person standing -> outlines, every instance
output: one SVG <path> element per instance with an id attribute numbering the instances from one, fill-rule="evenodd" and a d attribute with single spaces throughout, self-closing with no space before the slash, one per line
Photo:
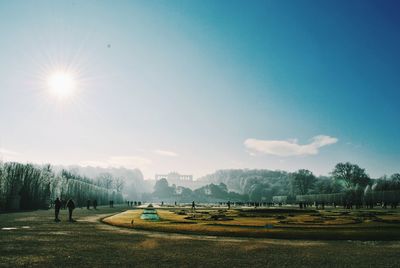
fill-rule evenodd
<path id="1" fill-rule="evenodd" d="M 96 211 L 97 207 L 97 199 L 94 199 L 93 203 L 93 207 Z"/>
<path id="2" fill-rule="evenodd" d="M 60 221 L 59 216 L 59 214 L 61 207 L 62 204 L 59 198 L 57 197 L 54 203 L 55 207 L 55 222 L 59 222 Z"/>
<path id="3" fill-rule="evenodd" d="M 75 204 L 73 200 L 71 199 L 70 198 L 67 202 L 66 206 L 67 206 L 69 213 L 69 221 L 72 222 L 73 222 L 72 215 L 73 211 L 75 208 Z"/>
<path id="4" fill-rule="evenodd" d="M 193 201 L 192 204 L 192 209 L 194 212 L 195 208 L 195 201 Z"/>

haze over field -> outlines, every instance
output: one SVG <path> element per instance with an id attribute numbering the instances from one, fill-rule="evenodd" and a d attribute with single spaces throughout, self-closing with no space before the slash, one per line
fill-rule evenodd
<path id="1" fill-rule="evenodd" d="M 400 267 L 400 74 L 400 0 L 394 0 L 117 0 L 0 0 L 0 267 L 14 267 L 369 267 Z"/>
<path id="2" fill-rule="evenodd" d="M 197 178 L 221 169 L 251 168 L 293 171 L 304 168 L 326 176 L 337 163 L 349 161 L 361 165 L 373 177 L 397 172 L 400 158 L 399 89 L 398 63 L 400 59 L 398 1 L 306 1 L 260 1 L 1 1 L 0 6 L 0 160 L 68 165 L 137 168 L 148 178 L 175 170 L 183 174 L 192 174 Z"/>

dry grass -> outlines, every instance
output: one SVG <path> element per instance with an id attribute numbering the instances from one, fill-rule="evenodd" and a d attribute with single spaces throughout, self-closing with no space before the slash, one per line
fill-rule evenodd
<path id="1" fill-rule="evenodd" d="M 255 237 L 265 237 L 299 239 L 360 240 L 400 240 L 400 224 L 395 224 L 400 218 L 400 212 L 391 213 L 379 211 L 375 213 L 371 211 L 366 212 L 360 211 L 349 212 L 340 210 L 332 211 L 312 211 L 289 213 L 281 210 L 277 211 L 256 213 L 251 209 L 248 216 L 244 210 L 233 210 L 227 211 L 207 209 L 198 210 L 194 213 L 189 210 L 183 211 L 177 211 L 173 209 L 157 209 L 161 221 L 148 221 L 139 219 L 143 210 L 138 210 L 132 210 L 104 219 L 106 223 L 113 225 L 138 229 L 192 234 Z M 215 215 L 220 216 L 220 220 L 215 220 Z"/>
<path id="2" fill-rule="evenodd" d="M 143 231 L 131 228 L 120 228 L 98 222 L 100 218 L 124 211 L 123 207 L 112 209 L 103 207 L 98 210 L 77 209 L 74 216 L 78 221 L 72 224 L 66 221 L 66 213 L 62 210 L 62 222 L 56 224 L 53 220 L 53 211 L 40 211 L 4 214 L 0 214 L 0 267 L 192 267 L 354 267 L 399 267 L 400 263 L 398 256 L 400 241 L 324 241 L 268 239 L 198 236 Z M 172 220 L 183 219 L 166 210 L 159 211 L 161 216 Z M 17 227 L 15 230 L 1 231 L 2 227 Z M 130 212 L 122 214 L 126 220 L 131 217 Z M 22 226 L 31 226 L 28 230 Z M 225 221 L 220 224 L 233 222 Z M 191 226 L 200 224 L 187 224 Z"/>

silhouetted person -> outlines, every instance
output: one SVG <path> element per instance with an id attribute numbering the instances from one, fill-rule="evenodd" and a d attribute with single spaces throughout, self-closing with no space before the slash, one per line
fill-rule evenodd
<path id="1" fill-rule="evenodd" d="M 89 200 L 87 200 L 87 209 L 91 209 L 90 208 L 91 201 Z"/>
<path id="2" fill-rule="evenodd" d="M 62 204 L 59 198 L 57 197 L 54 203 L 55 211 L 55 221 L 58 222 L 60 221 L 59 216 L 59 214 Z"/>
<path id="3" fill-rule="evenodd" d="M 195 202 L 193 200 L 192 205 L 192 210 L 195 210 Z"/>
<path id="4" fill-rule="evenodd" d="M 96 209 L 97 209 L 97 199 L 94 199 L 93 202 L 93 208 Z"/>
<path id="5" fill-rule="evenodd" d="M 130 204 L 131 207 L 133 207 L 133 201 L 131 201 Z"/>
<path id="6" fill-rule="evenodd" d="M 69 221 L 72 222 L 73 222 L 72 215 L 72 213 L 75 208 L 75 204 L 73 200 L 71 199 L 69 199 L 66 204 L 67 208 L 68 208 L 69 216 Z"/>
<path id="7" fill-rule="evenodd" d="M 229 211 L 231 204 L 231 202 L 229 201 L 227 203 L 228 209 Z"/>

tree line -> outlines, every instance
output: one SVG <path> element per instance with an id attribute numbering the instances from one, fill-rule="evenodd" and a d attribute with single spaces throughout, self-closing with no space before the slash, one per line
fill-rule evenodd
<path id="1" fill-rule="evenodd" d="M 227 185 L 223 183 L 215 184 L 212 183 L 199 188 L 194 190 L 181 186 L 169 185 L 167 179 L 163 178 L 155 182 L 154 190 L 152 194 L 144 194 L 143 199 L 147 201 L 155 201 L 171 203 L 178 202 L 192 202 L 194 199 L 197 202 L 211 203 L 216 202 L 225 202 L 229 200 L 239 202 L 244 200 L 248 200 L 248 196 L 239 194 L 233 191 L 228 191 Z"/>
<path id="2" fill-rule="evenodd" d="M 323 198 L 336 200 L 337 204 L 358 204 L 367 202 L 372 203 L 393 203 L 400 202 L 400 174 L 396 173 L 390 176 L 385 176 L 375 179 L 370 177 L 364 169 L 355 164 L 347 162 L 337 164 L 328 176 L 316 176 L 310 171 L 305 169 L 301 169 L 295 172 L 241 169 L 239 170 L 221 170 L 199 179 L 210 184 L 194 191 L 192 197 L 196 197 L 201 198 L 205 196 L 228 200 L 238 199 L 245 202 L 260 202 L 264 203 L 283 202 L 302 202 L 298 200 L 308 199 L 308 202 L 321 201 Z M 209 189 L 213 189 L 211 196 Z M 220 189 L 217 192 L 216 187 Z M 203 192 L 203 195 L 197 195 Z"/>
<path id="3" fill-rule="evenodd" d="M 76 174 L 64 169 L 58 172 L 54 171 L 50 165 L 45 165 L 41 166 L 37 165 L 12 162 L 0 163 L 0 211 L 17 210 L 45 209 L 51 206 L 57 196 L 63 200 L 73 199 L 78 206 L 84 206 L 88 200 L 92 200 L 96 199 L 99 205 L 106 205 L 111 199 L 116 203 L 123 203 L 122 191 L 124 183 L 121 179 L 107 175 L 92 179 Z"/>
<path id="4" fill-rule="evenodd" d="M 339 205 L 348 208 L 353 208 L 354 205 L 357 208 L 365 206 L 371 208 L 378 204 L 385 208 L 389 205 L 395 209 L 400 202 L 400 173 L 393 174 L 389 177 L 385 175 L 378 179 L 371 179 L 364 169 L 355 164 L 348 163 L 338 163 L 331 173 L 331 179 L 322 184 L 318 184 L 318 180 L 309 170 L 300 170 L 292 174 L 292 184 L 298 194 L 295 201 L 308 204 L 313 203 Z"/>

